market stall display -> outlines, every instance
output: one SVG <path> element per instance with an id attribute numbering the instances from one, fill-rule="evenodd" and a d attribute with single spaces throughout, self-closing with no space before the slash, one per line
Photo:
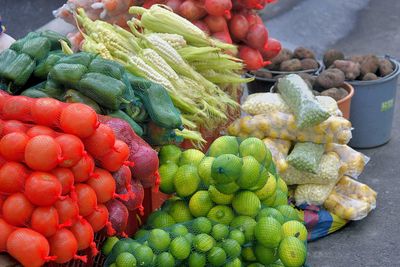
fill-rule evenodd
<path id="1" fill-rule="evenodd" d="M 331 115 L 313 126 L 306 125 L 304 130 L 296 127 L 296 121 L 300 120 L 298 103 L 307 103 L 307 101 L 300 101 L 301 95 L 297 91 L 289 90 L 294 86 L 286 81 L 293 75 L 289 75 L 278 81 L 278 90 L 283 89 L 284 94 L 291 93 L 288 100 L 278 94 L 268 93 L 250 95 L 242 106 L 245 111 L 253 115 L 244 117 L 237 120 L 229 126 L 228 133 L 244 138 L 251 136 L 265 138 L 264 142 L 270 149 L 279 174 L 288 185 L 294 186 L 293 197 L 297 206 L 308 205 L 324 205 L 329 211 L 346 220 L 355 220 L 364 218 L 371 210 L 375 208 L 376 194 L 373 190 L 359 182 L 354 182 L 362 187 L 366 195 L 357 195 L 355 188 L 350 186 L 353 182 L 348 176 L 356 178 L 361 174 L 369 158 L 347 146 L 351 136 L 351 123 L 337 114 Z M 329 133 L 333 129 L 339 129 L 341 124 L 347 127 L 347 133 L 341 129 L 340 138 L 336 138 Z M 317 109 L 327 110 L 323 104 L 302 114 L 302 116 L 316 119 L 312 110 Z M 297 87 L 298 90 L 303 90 L 313 99 L 313 103 L 318 103 L 317 98 L 313 96 L 307 86 Z M 332 127 L 328 127 L 328 122 L 333 120 L 343 121 L 336 124 Z M 284 114 L 290 121 L 274 119 L 273 118 L 283 118 Z M 302 79 L 298 75 L 296 79 Z M 293 103 L 297 105 L 292 108 Z M 277 102 L 270 99 L 277 99 Z M 350 198 L 347 194 L 352 194 Z"/>
<path id="2" fill-rule="evenodd" d="M 229 266 L 240 266 L 257 262 L 264 265 L 276 262 L 285 266 L 302 266 L 306 259 L 306 248 L 307 230 L 301 222 L 294 208 L 288 205 L 286 185 L 278 175 L 272 173 L 274 168 L 270 153 L 262 141 L 256 138 L 250 138 L 241 140 L 231 136 L 222 136 L 214 141 L 206 154 L 194 149 L 182 151 L 173 145 L 161 147 L 160 175 L 161 180 L 160 189 L 167 194 L 175 194 L 175 196 L 166 201 L 161 208 L 150 215 L 146 226 L 137 232 L 133 239 L 121 239 L 110 248 L 109 240 L 105 245 L 109 253 L 105 266 L 111 266 L 114 262 L 118 265 L 125 261 L 154 266 L 199 265 L 221 266 L 225 264 Z"/>

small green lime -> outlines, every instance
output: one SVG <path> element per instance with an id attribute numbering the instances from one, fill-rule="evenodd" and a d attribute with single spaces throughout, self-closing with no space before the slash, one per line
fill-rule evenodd
<path id="1" fill-rule="evenodd" d="M 207 254 L 207 258 L 210 264 L 214 266 L 221 266 L 226 262 L 227 256 L 225 252 L 222 248 L 218 247 L 213 247 Z"/>
<path id="2" fill-rule="evenodd" d="M 240 244 L 238 245 L 243 245 L 245 242 L 245 236 L 243 232 L 238 229 L 233 229 L 229 234 L 228 238 L 231 239 L 235 240 Z"/>
<path id="3" fill-rule="evenodd" d="M 135 267 L 137 263 L 136 259 L 132 254 L 127 252 L 122 252 L 124 253 L 119 254 L 116 259 L 116 266 L 119 267 Z"/>
<path id="4" fill-rule="evenodd" d="M 212 228 L 211 235 L 216 239 L 214 240 L 220 241 L 228 237 L 229 233 L 229 228 L 227 225 L 223 224 L 215 224 Z"/>
<path id="5" fill-rule="evenodd" d="M 195 234 L 204 233 L 208 234 L 211 232 L 212 228 L 212 224 L 210 220 L 208 218 L 204 217 L 199 217 L 195 219 L 194 219 L 192 223 L 192 230 Z"/>

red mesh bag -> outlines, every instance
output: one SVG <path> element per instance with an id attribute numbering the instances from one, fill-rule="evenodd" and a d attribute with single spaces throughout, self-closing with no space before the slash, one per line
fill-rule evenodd
<path id="1" fill-rule="evenodd" d="M 59 218 L 59 223 L 62 223 L 61 224 L 70 222 L 73 223 L 78 219 L 79 215 L 79 208 L 76 200 L 73 200 L 71 197 L 67 196 L 63 199 L 61 199 L 56 202 L 55 201 L 54 207 L 56 208 Z"/>
<path id="2" fill-rule="evenodd" d="M 0 169 L 0 193 L 6 194 L 10 194 L 20 192 L 24 190 L 25 181 L 28 176 L 28 170 L 23 164 L 15 162 L 10 161 L 5 163 Z"/>
<path id="3" fill-rule="evenodd" d="M 53 175 L 49 173 L 43 172 L 33 172 L 27 179 L 25 183 L 25 194 L 28 199 L 34 204 L 38 206 L 50 206 L 54 204 L 58 200 L 61 198 L 62 186 L 59 180 Z"/>
<path id="4" fill-rule="evenodd" d="M 4 219 L 10 224 L 16 226 L 26 226 L 29 221 L 33 212 L 34 208 L 32 204 L 24 194 L 20 193 L 16 193 L 9 196 L 4 202 L 2 208 L 2 214 Z"/>
<path id="5" fill-rule="evenodd" d="M 7 240 L 9 236 L 16 228 L 16 227 L 6 222 L 4 219 L 0 218 L 0 252 L 6 251 Z"/>
<path id="6" fill-rule="evenodd" d="M 79 210 L 79 214 L 84 217 L 89 215 L 94 212 L 97 208 L 97 197 L 95 192 L 89 185 L 83 184 L 77 184 L 75 188 L 76 188 L 77 199 L 78 203 Z"/>
<path id="7" fill-rule="evenodd" d="M 134 132 L 128 123 L 120 119 L 103 116 L 99 116 L 100 122 L 105 124 L 109 126 L 113 129 L 115 134 L 118 139 L 123 141 L 129 146 L 130 152 L 128 159 L 129 161 L 134 162 L 134 167 L 131 167 L 132 175 L 135 178 L 140 180 L 145 188 L 154 186 L 156 179 L 156 173 L 158 170 L 158 166 L 159 164 L 157 152 L 150 147 L 146 142 L 137 135 Z"/>
<path id="8" fill-rule="evenodd" d="M 37 232 L 30 229 L 25 228 L 21 228 L 14 231 L 9 237 L 7 241 L 7 249 L 8 253 L 16 259 L 23 265 L 27 267 L 40 267 L 47 261 L 56 259 L 53 257 L 49 257 L 49 244 L 45 237 Z"/>
<path id="9" fill-rule="evenodd" d="M 55 262 L 60 264 L 65 263 L 73 259 L 78 259 L 86 263 L 88 258 L 85 256 L 79 256 L 76 254 L 78 249 L 78 242 L 74 235 L 70 230 L 66 229 L 59 229 L 55 234 L 48 239 L 50 247 L 50 255 L 56 256 Z"/>
<path id="10" fill-rule="evenodd" d="M 14 132 L 6 135 L 1 138 L 0 143 L 0 152 L 1 156 L 8 160 L 12 161 L 16 161 L 20 162 L 24 160 L 25 149 L 26 145 L 30 139 L 28 135 L 22 132 Z"/>
<path id="11" fill-rule="evenodd" d="M 40 135 L 34 137 L 30 139 L 26 145 L 25 150 L 25 162 L 31 169 L 39 171 L 49 171 L 55 168 L 62 160 L 62 153 L 60 145 L 56 141 L 55 139 L 50 136 L 44 135 Z"/>

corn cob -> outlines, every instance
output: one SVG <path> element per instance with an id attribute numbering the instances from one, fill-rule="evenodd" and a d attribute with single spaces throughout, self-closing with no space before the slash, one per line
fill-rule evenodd
<path id="1" fill-rule="evenodd" d="M 141 21 L 144 27 L 154 32 L 169 33 L 173 33 L 178 34 L 183 36 L 188 43 L 197 46 L 214 46 L 229 50 L 230 49 L 235 49 L 235 46 L 216 41 L 207 36 L 204 32 L 189 21 L 182 17 L 172 12 L 169 7 L 162 5 L 157 5 L 157 4 L 148 9 L 141 7 L 134 6 L 129 9 L 129 13 L 136 15 L 141 15 Z"/>
<path id="2" fill-rule="evenodd" d="M 211 70 L 205 70 L 200 72 L 205 78 L 211 82 L 218 84 L 222 83 L 223 84 L 238 84 L 250 82 L 254 80 L 254 78 L 244 78 L 231 71 L 217 72 L 214 70 L 209 69 Z"/>
<path id="3" fill-rule="evenodd" d="M 159 37 L 170 44 L 174 49 L 181 49 L 187 46 L 186 40 L 183 37 L 183 36 L 177 34 L 163 33 L 151 33 L 145 35 L 155 35 Z"/>

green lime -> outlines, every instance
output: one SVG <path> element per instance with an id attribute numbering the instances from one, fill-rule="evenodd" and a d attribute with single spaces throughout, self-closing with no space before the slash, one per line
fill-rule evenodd
<path id="1" fill-rule="evenodd" d="M 230 225 L 233 228 L 243 231 L 245 237 L 245 241 L 248 242 L 253 241 L 254 239 L 254 229 L 257 223 L 254 219 L 248 216 L 236 216 L 232 221 Z"/>
<path id="2" fill-rule="evenodd" d="M 261 167 L 261 172 L 258 177 L 257 183 L 252 187 L 248 190 L 254 191 L 257 191 L 263 188 L 267 182 L 269 175 L 267 170 L 263 167 Z"/>
<path id="3" fill-rule="evenodd" d="M 178 164 L 181 153 L 181 152 L 180 148 L 174 145 L 164 145 L 160 150 L 158 155 L 159 157 L 159 164 L 162 165 L 169 162 L 173 163 Z"/>
<path id="4" fill-rule="evenodd" d="M 206 187 L 210 186 L 213 182 L 211 174 L 211 170 L 212 164 L 215 158 L 213 157 L 204 157 L 198 166 L 198 174 L 201 179 L 201 180 Z"/>
<path id="5" fill-rule="evenodd" d="M 288 193 L 288 188 L 286 182 L 279 176 L 278 175 L 277 182 L 277 189 L 278 189 L 287 195 Z"/>
<path id="6" fill-rule="evenodd" d="M 244 189 L 249 189 L 255 186 L 256 186 L 257 183 L 261 174 L 262 167 L 259 163 L 254 157 L 250 156 L 246 156 L 242 158 L 243 162 L 242 169 L 240 177 L 236 180 L 237 185 L 241 188 Z"/>
<path id="7" fill-rule="evenodd" d="M 226 262 L 227 258 L 227 256 L 225 252 L 222 248 L 218 247 L 213 247 L 207 254 L 207 258 L 209 263 L 214 266 L 221 266 Z"/>
<path id="8" fill-rule="evenodd" d="M 186 228 L 187 227 L 181 224 L 177 224 L 172 227 L 171 232 L 172 236 L 176 237 L 180 236 L 184 236 L 189 233 L 188 229 Z"/>
<path id="9" fill-rule="evenodd" d="M 195 219 L 194 219 L 192 223 L 192 230 L 194 234 L 204 233 L 208 234 L 211 232 L 212 228 L 212 224 L 211 222 L 208 218 L 204 217 L 199 217 Z"/>
<path id="10" fill-rule="evenodd" d="M 239 151 L 239 145 L 236 137 L 232 136 L 222 136 L 218 138 L 217 138 L 211 145 L 208 151 L 209 156 L 216 157 L 217 157 L 224 154 L 230 154 L 237 155 Z"/>
<path id="11" fill-rule="evenodd" d="M 201 190 L 203 191 L 198 191 L 194 194 L 192 196 L 190 199 L 189 203 L 189 207 L 191 214 L 195 217 L 206 216 L 210 210 L 214 205 L 209 195 L 208 191 L 205 191 Z"/>
<path id="12" fill-rule="evenodd" d="M 225 194 L 219 191 L 218 190 L 215 186 L 211 185 L 208 190 L 211 200 L 217 204 L 224 205 L 232 204 L 231 203 L 234 196 L 233 194 Z"/>
<path id="13" fill-rule="evenodd" d="M 189 257 L 191 251 L 191 247 L 190 243 L 185 239 L 187 238 L 180 236 L 179 236 L 172 240 L 172 241 L 170 245 L 170 252 L 176 259 L 181 260 L 185 259 L 188 257 Z"/>
<path id="14" fill-rule="evenodd" d="M 149 216 L 148 221 L 149 225 L 153 228 L 163 228 L 168 227 L 176 223 L 174 219 L 167 213 L 163 211 L 155 211 Z"/>
<path id="15" fill-rule="evenodd" d="M 204 153 L 199 150 L 193 149 L 190 149 L 183 151 L 180 156 L 179 165 L 180 166 L 181 166 L 189 164 L 193 165 L 197 167 L 201 161 L 204 157 L 205 156 Z"/>
<path id="16" fill-rule="evenodd" d="M 283 215 L 277 210 L 273 208 L 266 207 L 266 208 L 261 209 L 256 218 L 257 221 L 261 219 L 259 218 L 266 217 L 271 217 L 275 219 L 281 224 L 283 224 L 285 221 L 285 219 Z"/>
<path id="17" fill-rule="evenodd" d="M 277 261 L 276 262 L 269 265 L 267 266 L 270 267 L 285 267 L 281 261 L 279 260 Z"/>
<path id="18" fill-rule="evenodd" d="M 222 248 L 224 249 L 226 253 L 229 258 L 235 258 L 241 255 L 241 246 L 236 240 L 230 239 L 225 239 L 222 243 Z"/>
<path id="19" fill-rule="evenodd" d="M 272 160 L 272 157 L 271 153 L 267 148 L 263 141 L 259 139 L 254 137 L 250 137 L 242 141 L 239 147 L 239 152 L 241 157 L 251 156 L 255 158 L 259 163 L 268 166 Z"/>
<path id="20" fill-rule="evenodd" d="M 102 253 L 107 256 L 111 251 L 114 246 L 119 240 L 118 238 L 114 236 L 115 237 L 108 237 L 104 243 L 104 244 L 102 248 Z"/>
<path id="21" fill-rule="evenodd" d="M 298 267 L 302 266 L 305 262 L 307 254 L 307 251 L 305 246 L 304 243 L 297 238 L 293 237 L 285 237 L 281 242 L 278 249 L 279 257 L 283 264 L 288 267 Z"/>
<path id="22" fill-rule="evenodd" d="M 109 265 L 109 267 L 117 267 L 116 263 L 111 263 L 113 264 Z"/>
<path id="23" fill-rule="evenodd" d="M 290 221 L 288 221 L 283 224 L 282 227 L 283 237 L 285 237 L 292 236 L 297 238 L 302 241 L 306 241 L 308 233 L 306 228 L 303 224 L 298 221 L 294 220 Z"/>
<path id="24" fill-rule="evenodd" d="M 231 195 L 229 194 L 233 194 L 239 190 L 241 188 L 235 183 L 237 182 L 229 182 L 231 183 L 221 184 L 216 184 L 215 186 L 218 191 L 224 194 Z"/>
<path id="25" fill-rule="evenodd" d="M 113 247 L 110 254 L 109 255 L 110 259 L 108 260 L 111 262 L 115 262 L 117 256 L 122 253 L 125 252 L 131 252 L 131 245 L 130 247 L 131 242 L 133 242 L 135 241 L 129 238 L 124 238 L 120 240 L 113 246 Z"/>
<path id="26" fill-rule="evenodd" d="M 299 217 L 298 213 L 296 209 L 289 205 L 279 205 L 281 206 L 276 206 L 275 209 L 277 209 L 284 217 L 286 221 L 293 220 L 301 221 Z"/>
<path id="27" fill-rule="evenodd" d="M 131 242 L 130 245 L 131 250 L 129 251 L 134 251 L 135 250 L 140 246 L 142 245 L 138 242 L 134 241 L 135 242 Z"/>
<path id="28" fill-rule="evenodd" d="M 244 247 L 243 246 L 241 255 L 244 260 L 249 262 L 253 262 L 257 260 L 256 259 L 254 251 L 252 246 L 248 246 L 250 247 Z"/>
<path id="29" fill-rule="evenodd" d="M 193 217 L 188 206 L 186 202 L 182 200 L 177 200 L 173 202 L 169 208 L 168 214 L 173 218 L 176 223 L 184 222 L 189 221 L 193 219 Z"/>
<path id="30" fill-rule="evenodd" d="M 235 240 L 240 244 L 238 245 L 243 245 L 245 242 L 245 236 L 243 232 L 238 229 L 233 229 L 229 234 L 228 238 L 231 239 Z"/>
<path id="31" fill-rule="evenodd" d="M 274 207 L 282 205 L 287 205 L 288 203 L 288 198 L 287 194 L 286 194 L 280 190 L 278 188 L 276 191 L 276 196 L 273 206 Z"/>
<path id="32" fill-rule="evenodd" d="M 132 267 L 136 266 L 137 262 L 136 259 L 131 253 L 127 252 L 122 252 L 124 253 L 119 254 L 116 259 L 116 266 L 119 267 Z"/>
<path id="33" fill-rule="evenodd" d="M 262 203 L 263 205 L 268 207 L 272 207 L 275 201 L 277 195 L 276 192 L 276 190 L 272 195 L 262 200 Z"/>
<path id="34" fill-rule="evenodd" d="M 257 261 L 265 265 L 268 265 L 277 261 L 278 257 L 277 250 L 274 248 L 268 248 L 259 244 L 257 244 L 254 250 Z"/>
<path id="35" fill-rule="evenodd" d="M 177 195 L 181 197 L 184 197 L 192 195 L 193 193 L 197 191 L 200 181 L 200 179 L 197 172 L 197 167 L 193 165 L 182 165 L 184 166 L 180 166 L 176 174 L 175 175 L 174 181 L 174 185 Z"/>
<path id="36" fill-rule="evenodd" d="M 242 260 L 241 262 L 240 258 L 234 258 L 236 259 L 231 259 L 223 266 L 226 267 L 242 267 Z"/>
<path id="37" fill-rule="evenodd" d="M 244 215 L 252 217 L 255 217 L 261 208 L 261 203 L 259 199 L 256 194 L 250 191 L 241 191 L 235 195 L 232 201 L 232 206 L 235 211 L 240 215 Z"/>
<path id="38" fill-rule="evenodd" d="M 262 200 L 266 199 L 270 197 L 275 193 L 277 188 L 277 184 L 276 177 L 271 174 L 272 173 L 267 173 L 267 181 L 263 187 L 255 192 L 258 197 Z"/>
<path id="39" fill-rule="evenodd" d="M 223 184 L 233 182 L 237 180 L 240 176 L 242 167 L 242 159 L 234 155 L 230 154 L 225 154 L 217 157 L 213 162 L 211 171 L 212 177 L 216 184 Z"/>
<path id="40" fill-rule="evenodd" d="M 149 231 L 144 229 L 140 229 L 135 233 L 134 237 L 137 241 L 138 240 L 146 238 L 147 239 L 148 234 L 149 236 Z M 148 222 L 149 221 L 150 221 L 151 216 L 150 214 Z"/>
<path id="41" fill-rule="evenodd" d="M 254 229 L 254 233 L 255 237 L 259 243 L 266 247 L 271 248 L 277 248 L 282 238 L 282 233 L 281 224 L 275 219 L 271 217 L 263 217 L 258 221 Z"/>
<path id="42" fill-rule="evenodd" d="M 195 236 L 193 240 L 193 245 L 196 250 L 200 252 L 206 252 L 210 250 L 215 245 L 215 241 L 214 238 L 207 234 L 199 234 Z"/>
<path id="43" fill-rule="evenodd" d="M 165 164 L 164 164 L 159 167 L 160 183 L 160 191 L 166 194 L 171 194 L 175 192 L 174 182 L 174 178 L 176 173 L 178 169 L 178 165 L 174 163 L 170 162 Z"/>
<path id="44" fill-rule="evenodd" d="M 188 262 L 189 267 L 202 267 L 206 266 L 206 255 L 201 253 L 196 252 L 192 252 L 189 257 Z"/>
<path id="45" fill-rule="evenodd" d="M 173 256 L 168 252 L 162 252 L 162 253 L 156 256 L 156 266 L 170 267 L 174 267 L 175 265 L 175 260 Z"/>
<path id="46" fill-rule="evenodd" d="M 229 228 L 227 225 L 223 224 L 215 224 L 212 228 L 211 235 L 213 236 L 215 240 L 219 241 L 223 240 L 227 238 L 229 234 Z"/>
<path id="47" fill-rule="evenodd" d="M 188 233 L 185 235 L 184 236 L 189 243 L 192 244 L 193 240 L 195 235 L 189 232 L 190 233 Z"/>
<path id="48" fill-rule="evenodd" d="M 252 263 L 248 265 L 246 266 L 248 267 L 266 267 L 262 264 L 258 263 Z M 269 264 L 268 267 L 271 267 Z"/>
<path id="49" fill-rule="evenodd" d="M 151 266 L 153 261 L 154 255 L 154 254 L 151 248 L 145 245 L 143 245 L 139 247 L 134 251 L 134 255 L 137 261 L 137 265 L 142 266 Z"/>
<path id="50" fill-rule="evenodd" d="M 233 220 L 234 216 L 233 210 L 228 206 L 221 205 L 217 205 L 212 208 L 207 215 L 207 218 L 215 222 L 224 224 L 229 225 L 232 220 Z"/>
<path id="51" fill-rule="evenodd" d="M 148 243 L 151 248 L 159 252 L 167 250 L 171 241 L 169 234 L 165 231 L 161 229 L 154 229 L 150 231 L 150 234 L 148 239 Z"/>

